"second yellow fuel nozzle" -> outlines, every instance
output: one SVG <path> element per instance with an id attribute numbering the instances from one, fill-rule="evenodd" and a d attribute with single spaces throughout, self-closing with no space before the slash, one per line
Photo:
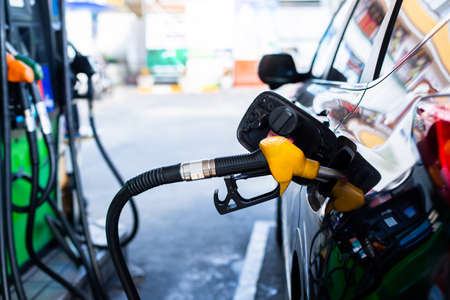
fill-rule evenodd
<path id="1" fill-rule="evenodd" d="M 317 161 L 306 158 L 302 150 L 297 147 L 284 137 L 278 136 L 274 136 L 263 139 L 260 143 L 260 148 L 266 159 L 273 177 L 280 184 L 280 195 L 282 195 L 292 180 L 293 177 L 296 176 L 307 179 L 324 181 L 329 180 L 338 180 L 331 191 L 331 200 L 327 208 L 328 211 L 332 209 L 342 212 L 348 212 L 359 208 L 364 205 L 364 195 L 362 190 L 356 187 L 346 180 L 344 176 L 336 170 L 321 166 Z"/>
<path id="2" fill-rule="evenodd" d="M 359 208 L 364 205 L 364 195 L 362 190 L 356 187 L 346 180 L 345 176 L 336 170 L 321 166 L 317 161 L 306 158 L 302 150 L 297 147 L 284 137 L 278 136 L 266 138 L 260 142 L 260 148 L 268 163 L 272 176 L 280 184 L 280 195 L 282 195 L 292 180 L 293 176 L 297 176 L 306 179 L 323 181 L 332 180 L 338 180 L 332 189 L 330 194 L 331 200 L 328 205 L 327 210 L 334 209 L 341 212 L 348 212 Z"/>

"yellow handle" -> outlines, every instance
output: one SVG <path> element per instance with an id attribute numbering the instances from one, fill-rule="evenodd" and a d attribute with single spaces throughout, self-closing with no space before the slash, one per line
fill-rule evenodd
<path id="1" fill-rule="evenodd" d="M 361 208 L 365 203 L 364 195 L 363 191 L 350 183 L 339 180 L 332 189 L 331 194 L 333 201 L 330 201 L 327 207 L 327 212 L 332 209 L 341 212 L 347 212 L 355 210 Z"/>
<path id="2" fill-rule="evenodd" d="M 315 179 L 317 176 L 319 168 L 319 163 L 313 160 L 307 159 L 304 154 L 303 151 L 290 142 L 286 138 L 279 136 L 273 136 L 263 139 L 260 143 L 260 148 L 266 159 L 273 177 L 280 185 L 280 195 L 282 195 L 291 181 L 293 176 L 296 176 L 308 179 Z"/>

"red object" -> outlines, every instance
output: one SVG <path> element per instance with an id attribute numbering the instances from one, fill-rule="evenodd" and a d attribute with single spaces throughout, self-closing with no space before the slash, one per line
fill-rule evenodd
<path id="1" fill-rule="evenodd" d="M 420 103 L 417 108 L 417 113 L 414 128 L 414 134 L 422 160 L 427 169 L 429 174 L 449 206 L 450 204 L 450 97 L 437 97 L 428 99 Z"/>

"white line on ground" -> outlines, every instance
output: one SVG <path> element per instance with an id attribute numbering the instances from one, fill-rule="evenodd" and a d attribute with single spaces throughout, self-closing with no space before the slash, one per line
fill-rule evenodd
<path id="1" fill-rule="evenodd" d="M 238 284 L 233 300 L 253 300 L 256 294 L 258 280 L 261 268 L 263 263 L 267 241 L 270 230 L 275 224 L 271 221 L 256 221 L 254 225 L 248 248 L 247 248 L 245 260 Z"/>

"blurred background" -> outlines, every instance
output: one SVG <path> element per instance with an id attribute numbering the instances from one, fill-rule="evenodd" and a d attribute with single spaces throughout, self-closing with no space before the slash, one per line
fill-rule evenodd
<path id="1" fill-rule="evenodd" d="M 165 90 L 175 92 L 198 92 L 213 91 L 239 86 L 256 86 L 261 85 L 256 73 L 258 61 L 263 54 L 283 51 L 294 55 L 299 70 L 308 69 L 318 41 L 328 23 L 329 17 L 339 1 L 335 0 L 226 0 L 216 1 L 194 0 L 94 0 L 88 1 L 68 0 L 67 27 L 69 40 L 82 52 L 93 57 L 99 71 L 98 88 L 106 90 L 121 84 L 136 85 L 140 92 L 149 93 Z"/>

